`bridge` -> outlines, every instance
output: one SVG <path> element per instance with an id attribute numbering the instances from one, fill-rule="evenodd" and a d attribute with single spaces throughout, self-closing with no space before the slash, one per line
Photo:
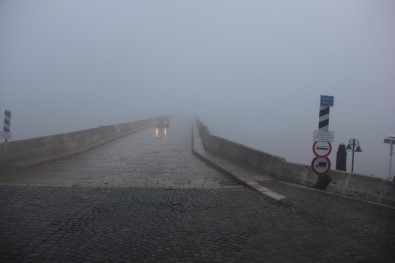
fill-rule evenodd
<path id="1" fill-rule="evenodd" d="M 214 135 L 198 120 L 177 116 L 170 118 L 170 128 L 156 130 L 152 119 L 117 125 L 100 127 L 84 131 L 0 144 L 0 261 L 5 262 L 115 262 L 370 262 L 395 262 L 395 216 L 394 187 L 391 182 L 363 176 L 331 171 L 332 181 L 325 192 L 313 188 L 315 177 L 306 166 L 289 163 L 283 158 L 257 151 Z"/>

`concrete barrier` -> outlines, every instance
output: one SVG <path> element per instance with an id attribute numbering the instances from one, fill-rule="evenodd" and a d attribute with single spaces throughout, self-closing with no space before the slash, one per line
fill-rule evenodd
<path id="1" fill-rule="evenodd" d="M 212 135 L 207 128 L 207 126 L 203 125 L 198 119 L 198 127 L 203 143 L 204 147 L 207 151 L 240 163 L 245 166 L 266 174 L 276 176 L 280 173 L 282 166 L 286 159 L 276 156 L 260 151 L 256 150 L 240 144 Z"/>
<path id="2" fill-rule="evenodd" d="M 0 144 L 0 172 L 12 170 L 19 167 L 30 166 L 62 158 L 85 151 L 102 144 L 128 134 L 148 127 L 154 124 L 155 118 L 132 122 L 106 126 L 101 126 L 96 128 L 69 133 L 55 135 L 10 142 Z"/>
<path id="3" fill-rule="evenodd" d="M 205 150 L 212 153 L 239 163 L 262 173 L 270 175 L 284 181 L 311 187 L 316 183 L 317 177 L 312 171 L 310 166 L 288 162 L 283 158 L 250 148 L 246 146 L 233 142 L 211 134 L 206 126 L 197 118 L 197 125 Z M 364 200 L 383 204 L 395 207 L 395 183 L 379 178 L 357 174 L 353 174 L 335 170 L 330 170 L 330 176 L 332 180 L 326 191 L 345 195 Z"/>

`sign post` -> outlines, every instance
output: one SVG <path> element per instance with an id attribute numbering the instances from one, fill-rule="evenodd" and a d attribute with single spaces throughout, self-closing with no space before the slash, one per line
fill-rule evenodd
<path id="1" fill-rule="evenodd" d="M 395 135 L 390 135 L 384 139 L 384 143 L 386 143 L 390 145 L 389 160 L 389 175 L 388 179 L 391 179 L 392 175 L 392 161 L 393 149 L 393 145 L 395 145 Z M 393 182 L 395 183 L 395 175 L 393 178 Z"/>
<path id="2" fill-rule="evenodd" d="M 334 103 L 334 97 L 332 96 L 327 96 L 321 95 L 320 102 L 319 121 L 319 130 L 328 131 L 329 125 L 329 119 L 330 107 L 333 107 Z"/>
<path id="3" fill-rule="evenodd" d="M 329 130 L 329 119 L 330 107 L 334 107 L 334 97 L 321 95 L 320 99 L 319 122 L 318 126 L 318 130 L 314 131 L 314 135 L 313 152 L 316 157 L 312 160 L 311 167 L 313 172 L 318 176 L 317 181 L 314 187 L 316 188 L 325 190 L 331 180 L 328 174 L 329 170 L 330 172 L 331 164 L 330 160 L 328 157 L 332 150 L 332 146 L 331 144 L 334 140 L 334 132 Z"/>
<path id="4" fill-rule="evenodd" d="M 3 132 L 0 133 L 0 137 L 4 139 L 6 143 L 9 140 L 7 139 L 11 139 L 10 125 L 11 123 L 11 111 L 7 110 L 6 109 L 4 119 L 4 123 Z"/>

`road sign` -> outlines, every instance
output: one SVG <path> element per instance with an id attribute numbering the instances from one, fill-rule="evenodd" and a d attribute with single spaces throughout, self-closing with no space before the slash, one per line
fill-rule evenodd
<path id="1" fill-rule="evenodd" d="M 333 131 L 315 130 L 313 136 L 313 141 L 318 142 L 333 142 L 334 140 L 334 131 Z"/>
<path id="2" fill-rule="evenodd" d="M 334 96 L 329 96 L 321 95 L 320 104 L 320 106 L 326 106 L 333 107 L 334 105 Z"/>
<path id="3" fill-rule="evenodd" d="M 318 157 L 326 157 L 331 153 L 332 147 L 330 142 L 315 142 L 313 145 L 313 153 Z"/>
<path id="4" fill-rule="evenodd" d="M 329 159 L 325 157 L 316 157 L 312 160 L 311 167 L 312 169 L 315 174 L 320 175 L 325 175 L 329 171 L 331 167 L 331 163 Z"/>

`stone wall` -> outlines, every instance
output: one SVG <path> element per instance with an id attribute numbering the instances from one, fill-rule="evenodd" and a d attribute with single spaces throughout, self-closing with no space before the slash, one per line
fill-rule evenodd
<path id="1" fill-rule="evenodd" d="M 58 159 L 85 151 L 97 146 L 125 135 L 153 125 L 155 119 L 149 119 L 115 125 L 103 126 L 91 129 L 68 133 L 42 137 L 16 141 L 12 141 L 0 144 L 0 172 L 11 170 L 20 167 L 35 165 L 40 163 Z"/>
<path id="2" fill-rule="evenodd" d="M 198 131 L 199 130 L 205 150 L 241 164 L 284 181 L 311 187 L 316 183 L 317 177 L 312 171 L 310 166 L 288 162 L 283 158 L 250 148 L 246 146 L 233 142 L 211 134 L 207 127 L 197 118 Z M 365 200 L 393 206 L 395 207 L 395 184 L 389 181 L 374 177 L 357 174 L 353 174 L 335 170 L 330 171 L 331 182 L 327 188 L 327 191 L 345 195 Z"/>

